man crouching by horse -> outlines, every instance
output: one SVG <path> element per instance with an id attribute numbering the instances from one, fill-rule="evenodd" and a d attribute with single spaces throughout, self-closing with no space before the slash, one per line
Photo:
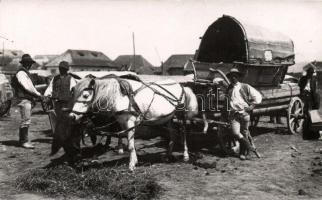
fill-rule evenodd
<path id="1" fill-rule="evenodd" d="M 228 117 L 231 127 L 232 134 L 236 137 L 240 144 L 240 159 L 245 160 L 247 155 L 250 150 L 254 150 L 250 143 L 248 139 L 250 120 L 250 114 L 254 108 L 256 104 L 260 104 L 262 100 L 262 96 L 256 89 L 249 85 L 244 83 L 240 83 L 239 80 L 242 74 L 238 69 L 232 68 L 226 76 L 231 82 L 228 87 L 227 92 L 229 103 L 230 111 Z"/>

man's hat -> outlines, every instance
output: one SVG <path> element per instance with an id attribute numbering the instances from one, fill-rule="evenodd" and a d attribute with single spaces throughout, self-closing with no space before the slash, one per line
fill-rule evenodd
<path id="1" fill-rule="evenodd" d="M 20 61 L 21 64 L 26 63 L 32 63 L 30 64 L 36 63 L 31 57 L 29 54 L 25 54 L 23 55 L 22 56 L 22 57 Z"/>
<path id="2" fill-rule="evenodd" d="M 315 67 L 313 66 L 309 66 L 305 69 L 304 70 L 308 73 L 314 73 L 315 71 Z"/>
<path id="3" fill-rule="evenodd" d="M 230 69 L 230 71 L 225 75 L 228 77 L 234 75 L 234 74 L 238 76 L 241 76 L 242 74 L 237 68 L 234 68 Z"/>
<path id="4" fill-rule="evenodd" d="M 63 68 L 69 70 L 69 63 L 66 61 L 61 61 L 59 64 L 59 68 Z"/>

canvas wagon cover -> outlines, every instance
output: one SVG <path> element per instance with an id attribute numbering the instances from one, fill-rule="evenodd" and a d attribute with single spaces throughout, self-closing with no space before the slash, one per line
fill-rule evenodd
<path id="1" fill-rule="evenodd" d="M 226 63 L 241 62 L 249 64 L 253 64 L 269 62 L 269 63 L 290 65 L 294 64 L 294 45 L 292 40 L 283 34 L 271 31 L 262 27 L 250 25 L 241 22 L 230 16 L 224 15 L 220 18 L 208 27 L 208 28 L 203 37 L 196 55 L 195 60 L 202 62 L 213 63 L 219 63 L 221 62 Z"/>

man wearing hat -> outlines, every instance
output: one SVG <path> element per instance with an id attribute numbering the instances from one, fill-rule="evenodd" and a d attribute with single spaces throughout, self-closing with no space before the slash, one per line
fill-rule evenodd
<path id="1" fill-rule="evenodd" d="M 302 99 L 304 102 L 306 111 L 314 109 L 319 109 L 319 100 L 317 92 L 317 80 L 316 76 L 313 76 L 315 72 L 314 68 L 311 65 L 306 71 L 306 75 L 301 77 L 299 81 L 300 92 Z"/>
<path id="2" fill-rule="evenodd" d="M 46 97 L 50 97 L 54 100 L 54 104 L 56 116 L 59 117 L 62 113 L 62 108 L 66 108 L 70 107 L 70 101 L 72 97 L 72 89 L 76 84 L 77 83 L 75 78 L 69 72 L 68 74 L 69 68 L 69 63 L 65 61 L 63 61 L 59 63 L 59 72 L 60 74 L 55 76 L 51 81 L 49 85 L 44 94 Z"/>
<path id="3" fill-rule="evenodd" d="M 232 134 L 235 136 L 240 143 L 240 157 L 242 160 L 246 159 L 246 156 L 249 150 L 253 149 L 252 148 L 248 139 L 246 136 L 248 135 L 250 122 L 250 114 L 256 105 L 261 103 L 262 99 L 262 96 L 256 89 L 249 85 L 244 83 L 240 83 L 239 80 L 242 74 L 240 72 L 237 68 L 232 68 L 226 76 L 230 80 L 230 84 L 227 89 L 227 94 L 229 102 L 229 109 L 230 107 L 228 118 L 231 125 Z"/>
<path id="4" fill-rule="evenodd" d="M 303 136 L 304 139 L 312 139 L 316 137 L 318 137 L 317 134 L 311 131 L 310 130 L 311 123 L 309 115 L 309 111 L 319 109 L 320 105 L 320 97 L 318 93 L 317 92 L 317 78 L 318 77 L 314 76 L 315 70 L 313 66 L 310 66 L 310 67 L 306 69 L 306 75 L 301 77 L 298 84 L 300 88 L 300 96 L 301 98 L 304 103 L 304 113 L 306 116 L 308 120 L 305 120 L 304 127 L 303 126 L 304 131 Z"/>
<path id="5" fill-rule="evenodd" d="M 35 98 L 39 98 L 43 99 L 41 94 L 38 92 L 33 83 L 30 75 L 29 70 L 35 62 L 29 54 L 24 54 L 20 62 L 23 67 L 19 68 L 15 75 L 12 79 L 11 83 L 13 88 L 15 92 L 15 96 L 17 99 L 18 106 L 20 109 L 21 116 L 21 120 L 19 132 L 19 142 L 22 147 L 31 149 L 35 147 L 29 142 L 28 137 L 28 130 L 31 123 L 31 117 L 32 103 Z"/>

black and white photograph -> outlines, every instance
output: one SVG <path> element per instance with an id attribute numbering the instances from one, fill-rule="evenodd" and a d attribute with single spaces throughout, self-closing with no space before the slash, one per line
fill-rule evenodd
<path id="1" fill-rule="evenodd" d="M 235 200 L 322 199 L 322 111 L 320 107 L 322 91 L 322 0 L 82 0 L 0 0 L 0 199 L 9 200 L 113 199 L 118 200 Z"/>

